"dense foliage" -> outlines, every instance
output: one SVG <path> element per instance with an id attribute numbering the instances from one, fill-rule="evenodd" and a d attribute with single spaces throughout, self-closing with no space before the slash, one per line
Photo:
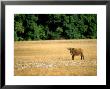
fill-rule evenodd
<path id="1" fill-rule="evenodd" d="M 15 41 L 24 40 L 41 40 L 58 39 L 85 39 L 89 38 L 90 39 L 97 38 L 97 15 L 95 14 L 15 14 L 14 17 L 14 39 Z"/>

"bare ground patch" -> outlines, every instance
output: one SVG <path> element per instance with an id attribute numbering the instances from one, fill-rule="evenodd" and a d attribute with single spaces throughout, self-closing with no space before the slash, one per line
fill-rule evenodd
<path id="1" fill-rule="evenodd" d="M 97 74 L 97 64 L 96 55 L 97 51 L 96 44 L 96 40 L 65 40 L 61 41 L 57 40 L 58 41 L 54 40 L 56 41 L 31 41 L 15 42 L 14 57 L 14 75 L 17 76 L 96 76 Z M 80 60 L 80 58 L 79 56 L 75 57 L 75 60 L 72 60 L 68 50 L 66 49 L 69 47 L 83 48 L 84 50 L 85 60 Z"/>

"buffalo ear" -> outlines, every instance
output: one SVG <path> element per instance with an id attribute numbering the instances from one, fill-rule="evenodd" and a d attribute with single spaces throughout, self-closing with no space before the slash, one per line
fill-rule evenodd
<path id="1" fill-rule="evenodd" d="M 73 51 L 75 48 L 72 48 Z"/>
<path id="2" fill-rule="evenodd" d="M 69 50 L 71 50 L 71 48 L 66 48 Z"/>

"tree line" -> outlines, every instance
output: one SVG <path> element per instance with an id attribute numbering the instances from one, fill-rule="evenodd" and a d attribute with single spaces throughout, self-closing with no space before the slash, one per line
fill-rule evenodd
<path id="1" fill-rule="evenodd" d="M 30 40 L 51 40 L 60 39 L 96 39 L 97 37 L 97 15 L 95 14 L 15 14 L 14 17 L 14 39 L 15 41 Z"/>

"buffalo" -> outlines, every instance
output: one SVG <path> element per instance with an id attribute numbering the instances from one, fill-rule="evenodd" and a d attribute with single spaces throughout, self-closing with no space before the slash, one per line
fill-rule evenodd
<path id="1" fill-rule="evenodd" d="M 72 60 L 74 60 L 74 56 L 81 56 L 81 61 L 83 59 L 84 61 L 84 57 L 83 50 L 80 48 L 67 48 L 70 52 L 70 53 L 72 56 Z"/>

